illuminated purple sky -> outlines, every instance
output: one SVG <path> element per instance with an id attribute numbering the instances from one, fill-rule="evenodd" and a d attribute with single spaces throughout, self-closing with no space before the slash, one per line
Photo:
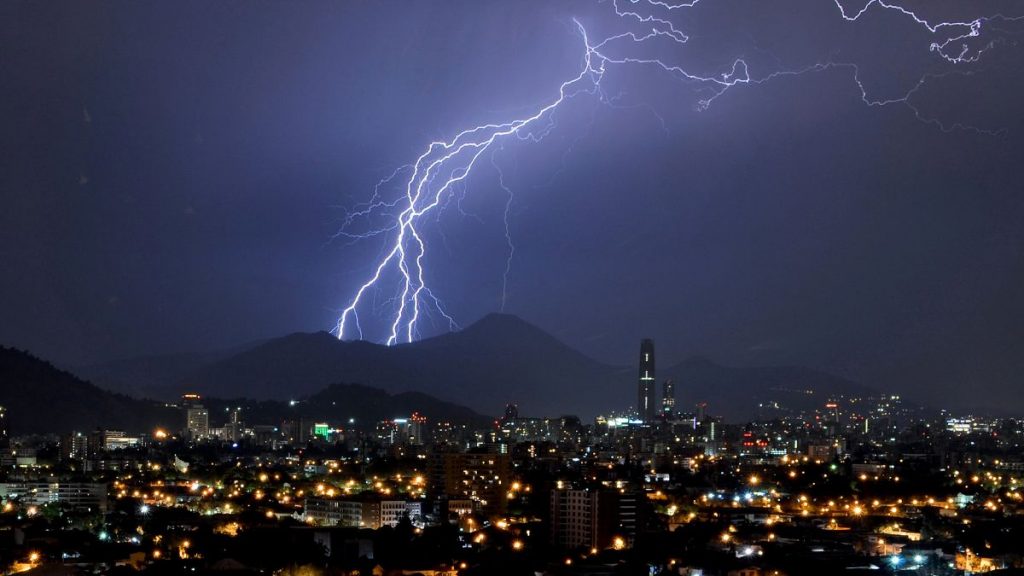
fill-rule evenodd
<path id="1" fill-rule="evenodd" d="M 924 73 L 972 72 L 936 79 L 914 96 L 924 115 L 1007 132 L 997 137 L 927 125 L 905 106 L 866 107 L 848 69 L 835 69 L 731 90 L 706 111 L 694 111 L 694 88 L 646 66 L 609 70 L 604 90 L 619 97 L 615 109 L 583 96 L 560 109 L 555 130 L 541 143 L 512 142 L 494 155 L 514 196 L 510 228 L 516 245 L 505 307 L 600 360 L 631 363 L 640 337 L 655 337 L 664 364 L 700 353 L 730 364 L 793 363 L 823 368 L 875 386 L 916 394 L 949 393 L 951 401 L 1024 406 L 1024 297 L 1024 142 L 1021 25 L 999 21 L 982 41 L 998 40 L 976 65 L 948 66 L 927 49 L 932 36 L 899 14 L 878 9 L 855 23 L 844 22 L 832 2 L 707 1 L 696 9 L 671 16 L 693 41 L 671 56 L 702 74 L 723 73 L 737 56 L 747 59 L 755 76 L 832 60 L 858 64 L 866 87 L 877 96 L 905 94 Z M 1 94 L 0 237 L 0 341 L 72 365 L 140 354 L 213 349 L 291 332 L 330 329 L 382 249 L 381 239 L 351 245 L 329 240 L 349 207 L 368 199 L 375 183 L 418 155 L 426 144 L 482 122 L 508 120 L 542 106 L 580 65 L 581 49 L 571 18 L 604 35 L 620 26 L 609 2 L 465 2 L 439 2 L 5 3 L 0 7 L 0 72 L 9 88 Z M 500 308 L 506 250 L 502 219 L 506 196 L 488 163 L 470 177 L 454 203 L 429 226 L 431 286 L 462 325 Z M 972 17 L 970 2 L 906 2 L 934 19 Z M 985 2 L 985 13 L 1014 14 L 1014 2 Z"/>

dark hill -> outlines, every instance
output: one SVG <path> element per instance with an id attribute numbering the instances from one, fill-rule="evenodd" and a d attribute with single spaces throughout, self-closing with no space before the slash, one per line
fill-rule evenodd
<path id="1" fill-rule="evenodd" d="M 244 421 L 248 424 L 277 424 L 287 420 L 302 418 L 307 422 L 318 421 L 349 427 L 349 422 L 354 420 L 354 427 L 366 431 L 372 431 L 379 421 L 407 417 L 416 412 L 429 416 L 431 422 L 444 421 L 482 427 L 490 425 L 494 419 L 475 412 L 463 406 L 439 400 L 431 396 L 416 392 L 407 392 L 392 395 L 381 389 L 355 384 L 332 384 L 316 393 L 295 402 L 272 400 L 228 399 L 204 398 L 204 403 L 210 410 L 212 426 L 221 426 L 227 421 L 227 410 L 242 407 Z"/>
<path id="2" fill-rule="evenodd" d="M 156 402 L 138 400 L 101 389 L 25 352 L 0 346 L 0 404 L 7 409 L 10 433 L 14 435 L 92 430 L 100 426 L 134 432 L 151 431 L 155 425 L 175 425 L 180 418 L 177 413 Z"/>
<path id="3" fill-rule="evenodd" d="M 101 389 L 25 352 L 0 346 L 0 405 L 8 410 L 8 428 L 12 435 L 41 434 L 92 430 L 97 428 L 122 429 L 131 432 L 148 432 L 158 427 L 178 430 L 183 419 L 179 409 L 166 407 L 163 403 L 136 399 Z M 351 384 L 333 384 L 304 398 L 295 405 L 280 401 L 226 400 L 208 397 L 203 400 L 211 412 L 211 423 L 215 426 L 223 425 L 227 407 L 244 406 L 247 424 L 276 424 L 299 416 L 339 424 L 355 418 L 361 428 L 371 428 L 377 421 L 408 416 L 414 412 L 425 414 L 435 421 L 443 420 L 480 426 L 487 426 L 492 420 L 460 405 L 447 402 L 419 392 L 405 392 L 392 395 L 378 388 Z"/>
<path id="4" fill-rule="evenodd" d="M 392 395 L 380 389 L 354 384 L 334 384 L 311 396 L 300 404 L 302 412 L 307 416 L 343 422 L 351 418 L 369 423 L 374 423 L 399 417 L 406 417 L 415 412 L 430 416 L 431 421 L 449 421 L 480 426 L 485 426 L 493 422 L 492 418 L 483 416 L 463 406 L 439 400 L 429 395 L 418 392 L 405 392 Z"/>
<path id="5" fill-rule="evenodd" d="M 832 395 L 865 396 L 875 394 L 874 390 L 845 379 L 826 373 L 798 366 L 764 367 L 728 367 L 717 364 L 706 358 L 697 356 L 690 358 L 659 373 L 659 379 L 673 379 L 676 383 L 677 404 L 690 411 L 697 402 L 708 402 L 710 413 L 725 416 L 732 420 L 747 419 L 756 414 L 758 405 L 774 401 L 788 409 L 803 409 L 821 407 Z"/>
<path id="6" fill-rule="evenodd" d="M 413 343 L 388 347 L 363 341 L 341 342 L 328 333 L 300 333 L 273 340 L 220 362 L 213 363 L 190 375 L 176 391 L 190 389 L 216 396 L 267 399 L 299 398 L 335 382 L 357 382 L 382 388 L 390 392 L 416 391 L 463 404 L 485 414 L 499 414 L 507 402 L 516 400 L 527 413 L 547 413 L 573 410 L 584 413 L 596 413 L 628 401 L 628 392 L 616 384 L 619 370 L 588 358 L 534 326 L 512 315 L 490 315 L 464 330 Z"/>
<path id="7" fill-rule="evenodd" d="M 264 341 L 258 341 L 228 349 L 211 352 L 198 352 L 158 355 L 129 358 L 98 364 L 92 364 L 73 368 L 74 373 L 89 381 L 102 382 L 104 387 L 113 391 L 138 397 L 153 396 L 155 392 L 172 390 L 190 374 L 212 363 L 229 358 L 252 348 Z"/>
<path id="8" fill-rule="evenodd" d="M 580 353 L 532 324 L 510 315 L 493 314 L 462 330 L 416 342 L 389 347 L 363 341 L 340 341 L 328 333 L 298 333 L 275 339 L 198 368 L 162 395 L 168 397 L 190 390 L 217 397 L 286 400 L 307 397 L 336 382 L 350 382 L 380 388 L 392 394 L 414 391 L 463 405 L 483 414 L 500 415 L 506 402 L 515 401 L 524 415 L 553 416 L 570 413 L 587 417 L 611 411 L 622 411 L 636 403 L 636 368 L 605 365 Z M 753 417 L 759 403 L 774 400 L 795 408 L 821 405 L 829 394 L 863 394 L 867 389 L 847 380 L 801 367 L 729 368 L 702 358 L 694 358 L 658 372 L 658 380 L 675 379 L 679 409 L 686 411 L 699 401 L 710 403 L 711 412 L 736 420 Z"/>

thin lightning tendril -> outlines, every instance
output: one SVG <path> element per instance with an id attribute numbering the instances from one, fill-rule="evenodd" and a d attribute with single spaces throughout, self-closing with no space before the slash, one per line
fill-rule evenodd
<path id="1" fill-rule="evenodd" d="M 504 174 L 500 166 L 496 161 L 495 156 L 492 152 L 490 160 L 498 175 L 498 182 L 499 186 L 506 194 L 506 201 L 503 214 L 504 231 L 508 252 L 503 276 L 502 289 L 501 306 L 500 310 L 504 313 L 507 302 L 508 292 L 508 278 L 511 271 L 512 262 L 515 252 L 515 245 L 513 241 L 510 229 L 510 212 L 514 198 L 514 194 L 504 181 Z"/>
<path id="2" fill-rule="evenodd" d="M 641 28 L 643 32 L 625 31 L 593 42 L 579 20 L 572 20 L 583 44 L 582 66 L 575 75 L 561 83 L 555 97 L 530 115 L 500 123 L 489 123 L 463 130 L 450 139 L 432 141 L 414 162 L 400 167 L 376 184 L 370 200 L 345 214 L 341 228 L 333 237 L 354 241 L 387 234 L 389 239 L 369 278 L 362 283 L 340 315 L 335 331 L 340 340 L 349 336 L 353 329 L 361 340 L 364 336 L 358 312 L 371 292 L 378 292 L 389 274 L 398 276 L 396 294 L 392 300 L 392 315 L 386 345 L 412 341 L 419 336 L 417 324 L 421 317 L 435 310 L 455 330 L 458 324 L 427 285 L 426 268 L 427 246 L 419 223 L 436 208 L 441 213 L 458 186 L 464 186 L 481 156 L 490 151 L 490 161 L 498 174 L 498 186 L 507 194 L 503 220 L 508 253 L 503 277 L 501 306 L 504 311 L 508 296 L 508 279 L 515 250 L 508 222 L 514 197 L 494 156 L 509 138 L 539 142 L 555 128 L 555 113 L 562 104 L 583 93 L 595 96 L 604 104 L 613 105 L 616 99 L 604 94 L 601 81 L 611 66 L 645 66 L 657 69 L 706 92 L 696 103 L 697 110 L 704 110 L 734 86 L 763 84 L 779 78 L 835 69 L 849 69 L 865 106 L 876 107 L 903 104 L 921 121 L 945 131 L 968 130 L 986 134 L 1000 133 L 961 124 L 947 124 L 924 115 L 911 99 L 927 82 L 953 74 L 970 75 L 970 70 L 925 74 L 904 94 L 886 98 L 870 96 L 856 64 L 830 61 L 754 77 L 745 59 L 736 58 L 725 72 L 714 75 L 699 75 L 680 65 L 657 58 L 612 55 L 616 46 L 623 44 L 643 45 L 659 39 L 685 45 L 690 38 L 668 18 L 674 11 L 693 8 L 705 0 L 671 3 L 664 0 L 611 0 L 616 17 Z M 841 0 L 833 0 L 843 20 L 855 23 L 874 9 L 897 12 L 938 39 L 932 41 L 928 49 L 950 65 L 973 63 L 997 44 L 994 39 L 972 50 L 969 42 L 980 37 L 984 26 L 993 21 L 1009 22 L 1024 19 L 1000 14 L 963 21 L 931 21 L 900 5 L 882 0 L 869 0 L 858 11 L 845 6 Z M 355 222 L 384 217 L 389 223 L 358 234 L 349 230 Z M 392 200 L 385 200 L 380 188 L 392 184 L 407 173 L 402 182 L 404 193 Z"/>

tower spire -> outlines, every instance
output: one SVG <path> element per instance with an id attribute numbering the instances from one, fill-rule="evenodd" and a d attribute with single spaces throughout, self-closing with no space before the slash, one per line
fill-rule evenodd
<path id="1" fill-rule="evenodd" d="M 638 393 L 638 403 L 637 407 L 639 418 L 646 422 L 654 421 L 656 414 L 656 397 L 654 341 L 648 338 L 642 340 L 640 350 Z"/>

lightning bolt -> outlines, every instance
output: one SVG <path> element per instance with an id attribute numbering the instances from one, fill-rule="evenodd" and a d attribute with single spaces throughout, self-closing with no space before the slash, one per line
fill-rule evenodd
<path id="1" fill-rule="evenodd" d="M 934 41 L 930 44 L 929 49 L 948 62 L 954 64 L 974 62 L 995 45 L 995 41 L 989 41 L 979 48 L 972 51 L 969 44 L 970 39 L 980 37 L 983 25 L 993 21 L 1013 21 L 1020 20 L 1022 16 L 1010 17 L 1000 14 L 976 18 L 968 21 L 947 21 L 933 22 L 898 4 L 885 2 L 884 0 L 870 0 L 859 10 L 855 12 L 849 11 L 840 0 L 834 0 L 843 19 L 855 22 L 874 7 L 897 12 L 909 18 L 932 34 L 939 34 L 948 30 L 952 34 L 943 39 Z M 958 46 L 960 51 L 950 52 L 951 48 L 955 50 Z"/>
<path id="2" fill-rule="evenodd" d="M 500 166 L 496 161 L 495 154 L 491 153 L 491 163 L 498 175 L 498 181 L 499 187 L 506 193 L 506 201 L 503 214 L 504 233 L 508 250 L 505 267 L 503 275 L 501 305 L 501 311 L 504 312 L 507 303 L 508 293 L 508 278 L 511 271 L 512 262 L 515 252 L 515 245 L 512 238 L 509 221 L 512 203 L 514 199 L 514 195 L 510 188 L 505 184 L 504 178 L 504 174 Z"/>
<path id="3" fill-rule="evenodd" d="M 424 315 L 436 313 L 453 329 L 458 325 L 427 285 L 427 244 L 420 226 L 426 216 L 448 204 L 457 186 L 463 186 L 482 156 L 490 152 L 489 158 L 498 175 L 498 185 L 507 195 L 503 219 L 508 251 L 502 286 L 502 310 L 508 298 L 508 280 L 515 251 L 509 225 L 513 195 L 494 156 L 511 139 L 540 141 L 556 127 L 555 116 L 558 109 L 577 96 L 588 94 L 611 106 L 616 101 L 603 92 L 602 82 L 609 68 L 616 66 L 649 66 L 694 87 L 703 95 L 696 101 L 696 110 L 705 110 L 727 91 L 741 85 L 758 85 L 784 77 L 836 69 L 848 69 L 864 103 L 871 107 L 906 105 L 917 119 L 946 131 L 963 129 L 992 134 L 998 133 L 960 124 L 947 124 L 926 116 L 911 102 L 914 95 L 929 81 L 953 74 L 970 75 L 970 70 L 925 75 L 907 92 L 886 98 L 869 95 L 856 64 L 830 61 L 754 76 L 744 58 L 736 58 L 727 68 L 715 75 L 697 74 L 681 64 L 650 57 L 619 55 L 622 47 L 637 47 L 661 40 L 685 46 L 691 39 L 668 18 L 676 11 L 694 8 L 706 0 L 693 0 L 674 3 L 663 0 L 611 0 L 616 18 L 639 28 L 640 32 L 629 30 L 594 40 L 580 21 L 572 20 L 581 42 L 581 63 L 576 73 L 561 83 L 552 98 L 524 117 L 467 128 L 448 139 L 430 142 L 413 163 L 400 167 L 377 184 L 369 201 L 348 212 L 336 237 L 355 241 L 382 235 L 389 237 L 369 277 L 360 285 L 341 313 L 334 331 L 340 340 L 351 336 L 364 337 L 358 310 L 389 285 L 395 294 L 388 300 L 391 308 L 386 345 L 414 341 L 419 335 L 417 325 Z M 931 21 L 902 5 L 882 0 L 869 0 L 858 10 L 839 0 L 833 0 L 842 19 L 853 24 L 873 10 L 896 12 L 935 37 L 928 48 L 947 64 L 957 66 L 973 63 L 995 46 L 995 39 L 971 49 L 989 22 L 1021 20 L 1024 16 L 1010 17 L 999 14 L 962 21 Z M 349 231 L 354 222 L 384 217 L 387 223 L 358 234 Z M 387 201 L 381 189 L 400 181 L 403 193 Z"/>

